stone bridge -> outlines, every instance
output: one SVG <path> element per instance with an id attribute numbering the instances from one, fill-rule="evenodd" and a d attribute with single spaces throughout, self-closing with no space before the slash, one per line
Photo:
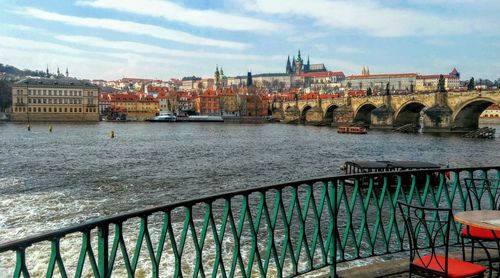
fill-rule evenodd
<path id="1" fill-rule="evenodd" d="M 277 102 L 273 104 L 273 117 L 289 123 L 294 122 L 312 124 L 324 124 L 333 126 L 346 125 L 356 122 L 364 122 L 367 126 L 383 128 L 392 128 L 410 124 L 423 128 L 423 132 L 466 131 L 478 128 L 479 115 L 489 106 L 493 104 L 500 105 L 500 90 L 492 91 L 452 92 L 442 93 L 434 92 L 398 95 L 369 96 L 355 97 L 341 97 L 335 98 L 302 100 L 283 102 Z"/>

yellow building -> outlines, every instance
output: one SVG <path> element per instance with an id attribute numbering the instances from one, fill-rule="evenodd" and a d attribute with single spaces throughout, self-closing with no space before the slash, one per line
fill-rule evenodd
<path id="1" fill-rule="evenodd" d="M 143 121 L 152 118 L 158 114 L 160 110 L 159 106 L 158 101 L 151 96 L 147 96 L 135 94 L 112 94 L 111 97 L 111 109 L 119 109 L 125 112 L 128 120 L 139 121 Z"/>
<path id="2" fill-rule="evenodd" d="M 49 122 L 60 121 L 99 121 L 98 99 L 99 97 L 99 87 L 92 84 L 86 80 L 80 80 L 72 78 L 59 78 L 55 79 L 43 78 L 27 78 L 15 83 L 12 88 L 12 99 L 13 103 L 11 117 L 11 121 L 45 121 Z"/>
<path id="3" fill-rule="evenodd" d="M 221 102 L 221 111 L 222 115 L 239 115 L 239 112 L 240 108 L 238 104 L 238 98 L 237 94 L 233 92 L 230 88 L 219 89 L 220 100 Z"/>

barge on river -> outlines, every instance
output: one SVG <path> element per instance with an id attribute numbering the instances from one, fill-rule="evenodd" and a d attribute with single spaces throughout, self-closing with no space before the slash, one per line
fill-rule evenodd
<path id="1" fill-rule="evenodd" d="M 341 126 L 337 128 L 337 132 L 340 133 L 361 134 L 366 134 L 367 132 L 366 128 L 357 126 Z"/>
<path id="2" fill-rule="evenodd" d="M 382 173 L 409 170 L 424 170 L 441 169 L 440 165 L 427 162 L 415 161 L 347 161 L 341 168 L 342 173 L 347 175 L 352 174 L 369 173 L 378 172 Z M 440 180 L 439 173 L 431 173 L 429 176 L 431 185 L 438 185 Z M 405 186 L 410 186 L 412 182 L 412 177 L 415 175 L 410 175 L 402 178 L 402 184 Z M 416 185 L 425 185 L 426 181 L 422 176 L 416 179 Z M 398 184 L 396 175 L 390 180 L 390 186 L 395 186 Z M 375 176 L 373 179 L 374 184 L 379 185 L 380 184 L 381 177 Z M 364 185 L 368 185 L 370 179 L 365 177 L 359 181 Z M 351 183 L 355 182 L 353 179 Z"/>

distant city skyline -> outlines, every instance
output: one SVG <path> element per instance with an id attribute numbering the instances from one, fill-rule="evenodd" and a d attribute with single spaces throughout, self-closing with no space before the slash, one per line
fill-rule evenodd
<path id="1" fill-rule="evenodd" d="M 51 72 L 68 68 L 71 76 L 82 78 L 112 80 L 127 77 L 159 79 L 179 78 L 190 76 L 212 77 L 216 64 L 223 68 L 227 76 L 244 75 L 249 70 L 255 73 L 284 72 L 288 55 L 294 56 L 300 48 L 304 59 L 309 56 L 312 63 L 324 63 L 330 71 L 343 71 L 346 75 L 359 74 L 363 66 L 369 66 L 371 74 L 412 72 L 422 74 L 447 73 L 456 66 L 464 80 L 471 77 L 495 80 L 500 78 L 500 0 L 390 0 L 333 1 L 321 0 L 302 1 L 296 0 L 227 0 L 221 1 L 93 0 L 63 1 L 49 0 L 41 2 L 5 0 L 0 2 L 0 62 L 22 68 L 44 70 L 48 66 Z"/>

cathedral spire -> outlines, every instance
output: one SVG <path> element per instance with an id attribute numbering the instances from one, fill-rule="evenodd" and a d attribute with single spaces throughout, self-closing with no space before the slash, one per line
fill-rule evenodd
<path id="1" fill-rule="evenodd" d="M 46 77 L 49 77 L 49 70 L 48 65 L 47 63 L 46 73 Z"/>
<path id="2" fill-rule="evenodd" d="M 288 55 L 286 67 L 286 73 L 289 74 L 292 72 L 292 68 L 291 66 L 290 59 L 289 55 Z"/>
<path id="3" fill-rule="evenodd" d="M 66 70 L 66 77 L 69 77 L 69 72 L 67 67 Z"/>

